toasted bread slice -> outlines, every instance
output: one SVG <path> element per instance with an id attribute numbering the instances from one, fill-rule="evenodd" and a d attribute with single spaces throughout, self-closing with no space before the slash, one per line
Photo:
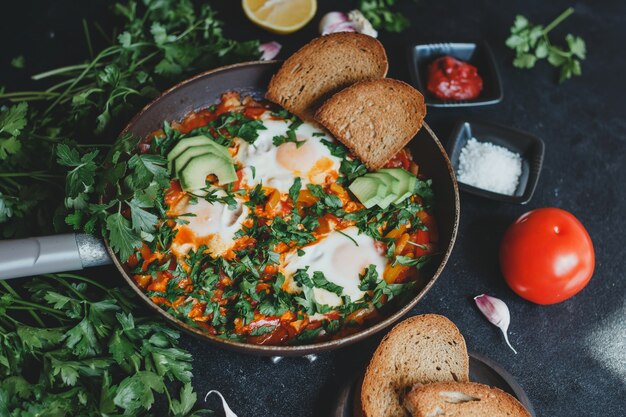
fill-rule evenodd
<path id="1" fill-rule="evenodd" d="M 373 37 L 356 33 L 343 32 L 330 34 L 314 39 L 286 60 L 278 71 L 272 78 L 269 84 L 266 98 L 306 120 L 312 120 L 316 109 L 327 99 L 337 92 L 361 80 L 382 78 L 386 75 L 388 68 L 387 56 L 381 43 Z"/>
<path id="2" fill-rule="evenodd" d="M 359 82 L 334 95 L 320 107 L 315 116 L 316 120 L 328 129 L 335 137 L 349 148 L 371 170 L 380 169 L 392 158 L 412 139 L 422 126 L 426 111 L 423 95 L 409 85 L 401 81 L 390 79 L 380 79 Z"/>
<path id="3" fill-rule="evenodd" d="M 441 382 L 417 386 L 410 391 L 405 398 L 405 405 L 413 417 L 433 417 L 441 415 L 460 417 L 530 417 L 530 413 L 512 396 L 497 388 L 493 388 L 482 384 L 466 382 L 462 383 L 449 383 Z"/>
<path id="4" fill-rule="evenodd" d="M 384 338 L 375 352 L 366 371 L 361 390 L 361 403 L 365 417 L 406 417 L 408 413 L 402 404 L 403 398 L 407 391 L 417 383 L 424 384 L 434 382 L 459 381 L 468 381 L 469 361 L 465 341 L 458 329 L 452 322 L 443 316 L 428 314 L 409 318 L 394 327 Z"/>

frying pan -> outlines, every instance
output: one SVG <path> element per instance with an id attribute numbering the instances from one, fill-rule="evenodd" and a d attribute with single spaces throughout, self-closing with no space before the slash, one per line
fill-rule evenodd
<path id="1" fill-rule="evenodd" d="M 429 126 L 425 124 L 409 145 L 422 173 L 433 181 L 436 204 L 434 210 L 439 230 L 441 251 L 423 271 L 424 280 L 415 297 L 397 308 L 381 320 L 358 332 L 335 340 L 296 346 L 260 346 L 218 338 L 179 320 L 154 304 L 135 284 L 120 260 L 108 244 L 93 236 L 81 234 L 69 234 L 17 240 L 0 241 L 0 279 L 4 279 L 55 272 L 77 270 L 89 267 L 113 263 L 130 286 L 145 303 L 173 325 L 210 343 L 224 348 L 244 353 L 267 356 L 299 356 L 326 351 L 349 345 L 381 331 L 408 313 L 432 286 L 442 272 L 452 250 L 456 236 L 459 219 L 459 195 L 453 169 L 443 147 Z M 161 127 L 163 121 L 180 120 L 187 114 L 218 102 L 222 93 L 232 90 L 258 98 L 262 97 L 270 78 L 279 68 L 280 62 L 266 61 L 244 63 L 223 67 L 203 73 L 180 83 L 162 94 L 133 118 L 122 133 L 131 133 L 134 137 L 141 138 Z"/>

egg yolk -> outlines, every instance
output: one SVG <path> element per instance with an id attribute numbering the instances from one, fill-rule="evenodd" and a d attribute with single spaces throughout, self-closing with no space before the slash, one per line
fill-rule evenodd
<path id="1" fill-rule="evenodd" d="M 316 161 L 317 152 L 313 143 L 305 138 L 297 136 L 297 140 L 300 141 L 304 140 L 305 142 L 298 147 L 296 143 L 292 142 L 288 142 L 280 145 L 277 149 L 276 159 L 279 165 L 293 172 L 307 172 L 312 168 Z"/>

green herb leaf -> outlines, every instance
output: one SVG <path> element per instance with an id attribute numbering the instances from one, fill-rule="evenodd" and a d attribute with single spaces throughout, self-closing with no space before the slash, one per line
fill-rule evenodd
<path id="1" fill-rule="evenodd" d="M 552 65 L 558 68 L 560 75 L 559 80 L 562 82 L 574 76 L 578 76 L 582 73 L 580 61 L 586 58 L 586 46 L 583 39 L 570 34 L 566 36 L 567 49 L 553 45 L 548 37 L 548 33 L 574 12 L 574 9 L 570 7 L 561 14 L 555 20 L 545 27 L 541 25 L 532 25 L 525 17 L 518 15 L 515 20 L 510 30 L 511 34 L 504 44 L 516 52 L 516 56 L 512 64 L 517 68 L 527 69 L 533 68 L 538 60 L 545 59 Z"/>
<path id="2" fill-rule="evenodd" d="M 363 14 L 372 24 L 376 28 L 382 28 L 390 32 L 402 32 L 410 26 L 410 20 L 400 12 L 396 12 L 391 9 L 395 4 L 397 0 L 359 0 L 359 8 Z"/>
<path id="3" fill-rule="evenodd" d="M 16 105 L 12 106 L 5 110 L 0 112 L 0 161 L 7 159 L 11 155 L 17 154 L 21 149 L 21 144 L 18 140 L 18 137 L 26 125 L 27 121 L 27 113 L 28 107 L 27 103 L 23 102 Z"/>
<path id="4" fill-rule="evenodd" d="M 115 213 L 108 216 L 106 220 L 106 227 L 109 233 L 109 243 L 114 250 L 120 254 L 120 258 L 125 262 L 133 253 L 134 249 L 141 247 L 142 243 L 141 236 L 131 228 L 130 221 L 124 217 L 121 213 Z"/>

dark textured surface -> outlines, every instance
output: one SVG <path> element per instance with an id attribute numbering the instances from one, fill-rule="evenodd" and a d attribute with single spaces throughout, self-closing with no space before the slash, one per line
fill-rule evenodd
<path id="1" fill-rule="evenodd" d="M 526 130 L 542 138 L 547 145 L 544 166 L 534 198 L 527 206 L 506 205 L 463 194 L 459 236 L 453 256 L 439 281 L 412 313 L 434 312 L 449 316 L 459 327 L 471 349 L 498 362 L 513 375 L 526 390 L 539 416 L 603 415 L 626 416 L 626 291 L 624 246 L 626 199 L 622 187 L 626 148 L 626 94 L 624 44 L 626 37 L 626 3 L 622 1 L 512 1 L 508 0 L 454 1 L 421 0 L 403 5 L 413 23 L 410 30 L 402 34 L 382 34 L 380 38 L 390 55 L 390 76 L 408 80 L 406 49 L 411 43 L 484 39 L 490 43 L 503 79 L 504 101 L 496 106 L 471 109 L 429 109 L 427 120 L 444 142 L 458 119 L 469 116 Z M 325 416 L 340 383 L 362 369 L 378 340 L 373 339 L 335 353 L 323 354 L 312 365 L 305 359 L 286 359 L 275 366 L 266 359 L 244 356 L 208 347 L 186 335 L 182 343 L 194 354 L 194 385 L 201 397 L 208 389 L 220 389 L 240 417 Z M 586 225 L 596 248 L 596 273 L 587 288 L 570 300 L 554 306 L 535 306 L 514 295 L 504 284 L 497 264 L 497 248 L 505 227 L 526 210 L 546 206 L 562 207 L 572 212 Z M 589 52 L 583 67 L 583 76 L 557 85 L 555 69 L 543 63 L 531 71 L 514 69 L 511 65 L 512 54 L 503 44 L 516 13 L 523 13 L 535 22 L 548 22 L 571 4 L 577 12 L 552 33 L 558 40 L 570 31 L 585 38 Z M 4 69 L 9 59 L 26 48 L 44 54 L 46 60 L 31 58 L 32 66 L 44 68 L 77 60 L 84 46 L 77 42 L 73 49 L 63 45 L 79 27 L 64 24 L 78 12 L 67 13 L 68 0 L 38 8 L 29 7 L 21 19 L 13 18 L 2 28 L 0 63 Z M 241 38 L 275 39 L 285 45 L 282 58 L 314 36 L 320 15 L 302 31 L 287 37 L 275 36 L 255 28 L 241 17 L 238 1 L 217 2 L 227 23 L 227 34 Z M 472 297 L 485 291 L 506 301 L 513 315 L 509 338 L 520 354 L 514 355 L 505 345 L 498 330 L 487 323 L 473 305 Z M 320 11 L 330 10 L 336 2 L 320 0 Z M 217 400 L 211 397 L 208 405 L 217 408 Z M 108 277 L 117 274 L 110 268 Z M 55 31 L 54 39 L 46 35 Z"/>

